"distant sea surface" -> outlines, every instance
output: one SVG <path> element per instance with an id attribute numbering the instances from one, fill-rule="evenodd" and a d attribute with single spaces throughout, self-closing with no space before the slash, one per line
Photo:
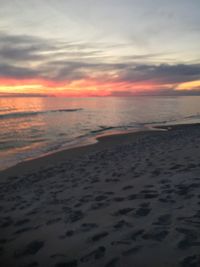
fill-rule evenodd
<path id="1" fill-rule="evenodd" d="M 139 131 L 151 127 L 165 124 L 196 123 L 200 122 L 200 96 L 178 97 L 132 97 L 122 98 L 118 97 L 96 98 L 59 98 L 49 97 L 37 98 L 31 97 L 17 98 L 0 98 L 0 170 L 5 169 L 18 163 L 27 160 L 65 149 L 86 144 L 94 143 L 97 136 L 132 131 Z"/>

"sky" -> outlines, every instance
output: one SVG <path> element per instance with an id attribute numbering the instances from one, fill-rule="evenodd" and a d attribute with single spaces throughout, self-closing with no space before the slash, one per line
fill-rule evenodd
<path id="1" fill-rule="evenodd" d="M 34 94 L 64 96 L 130 96 L 139 94 L 184 95 L 191 95 L 200 94 L 200 0 L 194 0 L 95 0 L 0 0 L 0 95 L 30 95 Z"/>

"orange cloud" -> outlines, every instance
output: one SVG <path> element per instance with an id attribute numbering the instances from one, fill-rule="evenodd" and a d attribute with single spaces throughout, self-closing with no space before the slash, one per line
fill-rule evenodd
<path id="1" fill-rule="evenodd" d="M 27 94 L 40 94 L 71 97 L 70 96 L 82 97 L 87 96 L 101 96 L 120 95 L 124 92 L 126 93 L 128 92 L 132 94 L 138 94 L 141 92 L 146 92 L 159 91 L 161 88 L 165 90 L 170 90 L 174 84 L 164 84 L 164 85 L 154 81 L 141 81 L 137 82 L 123 81 L 109 81 L 105 80 L 105 82 L 101 76 L 101 80 L 93 78 L 84 79 L 72 81 L 54 81 L 42 79 L 25 79 L 21 80 L 9 78 L 0 78 L 0 93 Z M 200 80 L 196 81 L 181 83 L 177 86 L 175 86 L 176 90 L 187 90 L 195 88 L 200 87 Z"/>
<path id="2" fill-rule="evenodd" d="M 94 95 L 101 96 L 105 96 L 109 95 L 114 91 L 120 91 L 125 90 L 125 91 L 129 90 L 135 92 L 142 90 L 142 91 L 150 89 L 153 87 L 155 88 L 157 84 L 142 82 L 133 84 L 129 82 L 113 82 L 101 81 L 93 79 L 84 79 L 76 81 L 72 81 L 58 82 L 46 80 L 38 79 L 27 79 L 21 80 L 0 78 L 0 93 L 33 93 L 50 94 L 68 96 L 90 96 Z"/>
<path id="3" fill-rule="evenodd" d="M 195 80 L 197 81 L 193 81 L 182 83 L 175 88 L 178 90 L 191 90 L 200 89 L 200 80 Z"/>

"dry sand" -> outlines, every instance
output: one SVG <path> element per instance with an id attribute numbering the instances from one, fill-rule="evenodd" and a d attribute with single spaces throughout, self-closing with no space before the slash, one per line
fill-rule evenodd
<path id="1" fill-rule="evenodd" d="M 168 131 L 160 131 L 103 137 L 98 144 L 61 152 L 53 155 L 24 163 L 0 173 L 0 267 L 32 267 L 36 266 L 75 267 L 150 267 L 193 267 L 200 266 L 200 125 L 188 125 L 186 126 L 174 126 Z"/>

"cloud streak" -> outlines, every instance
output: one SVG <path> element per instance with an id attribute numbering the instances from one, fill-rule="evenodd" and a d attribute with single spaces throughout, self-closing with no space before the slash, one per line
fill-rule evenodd
<path id="1" fill-rule="evenodd" d="M 141 88 L 142 84 L 146 83 L 155 84 L 161 87 L 164 86 L 173 93 L 176 86 L 182 83 L 198 80 L 200 79 L 200 64 L 167 64 L 150 62 L 150 59 L 160 55 L 152 54 L 146 54 L 126 56 L 120 55 L 113 57 L 106 54 L 108 47 L 106 45 L 98 46 L 94 44 L 65 42 L 59 40 L 45 39 L 28 35 L 14 35 L 3 32 L 0 32 L 0 78 L 6 79 L 15 79 L 19 80 L 30 79 L 40 79 L 55 83 L 66 83 L 84 80 L 95 80 L 101 82 L 105 82 L 117 84 L 126 83 L 126 89 L 129 85 L 130 89 L 138 86 Z M 119 89 L 118 93 L 113 91 L 113 95 L 131 94 L 131 92 L 126 90 L 121 94 Z"/>
<path id="2" fill-rule="evenodd" d="M 142 91 L 135 93 L 136 92 L 124 91 L 112 91 L 110 94 L 110 96 L 119 97 L 127 97 L 144 96 L 173 96 L 171 97 L 180 96 L 200 96 L 200 88 L 193 90 L 176 90 L 172 88 L 168 89 L 164 88 L 164 89 L 151 90 L 147 91 Z"/>

